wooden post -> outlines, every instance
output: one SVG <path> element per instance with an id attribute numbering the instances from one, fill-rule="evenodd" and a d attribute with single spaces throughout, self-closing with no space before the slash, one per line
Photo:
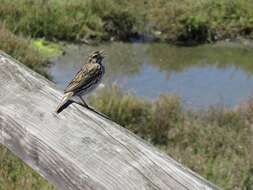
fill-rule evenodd
<path id="1" fill-rule="evenodd" d="M 0 53 L 0 143 L 2 143 L 40 174 L 53 184 L 59 189 L 68 190 L 118 190 L 122 189 L 133 190 L 200 190 L 219 189 L 217 187 L 190 170 L 178 163 L 167 155 L 158 150 L 119 125 L 109 120 L 78 105 L 71 105 L 59 115 L 55 114 L 54 111 L 63 93 L 57 89 L 54 84 L 2 52 Z"/>

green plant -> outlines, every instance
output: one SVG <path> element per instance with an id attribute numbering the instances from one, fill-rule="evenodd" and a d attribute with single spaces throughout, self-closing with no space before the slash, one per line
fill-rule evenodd
<path id="1" fill-rule="evenodd" d="M 210 41 L 212 40 L 211 33 L 209 30 L 208 22 L 201 17 L 199 16 L 192 16 L 190 17 L 184 18 L 181 22 L 182 26 L 183 24 L 183 28 L 182 32 L 178 35 L 178 41 L 184 41 L 182 42 L 191 41 L 201 43 L 205 42 Z"/>
<path id="2" fill-rule="evenodd" d="M 30 41 L 26 39 L 19 36 L 14 35 L 14 34 L 5 28 L 5 26 L 0 24 L 0 49 L 8 54 L 12 56 L 16 59 L 25 64 L 32 69 L 45 76 L 49 78 L 49 76 L 45 70 L 45 68 L 47 64 L 46 60 L 44 60 L 37 50 L 32 47 Z"/>
<path id="3" fill-rule="evenodd" d="M 169 134 L 173 129 L 178 127 L 181 123 L 183 120 L 183 114 L 182 109 L 180 104 L 180 100 L 178 97 L 174 96 L 164 95 L 162 95 L 153 103 L 152 108 L 151 119 L 150 123 L 151 123 L 150 127 L 151 129 L 150 134 L 151 138 L 151 142 L 156 145 L 156 144 L 161 145 L 167 145 L 169 140 Z"/>

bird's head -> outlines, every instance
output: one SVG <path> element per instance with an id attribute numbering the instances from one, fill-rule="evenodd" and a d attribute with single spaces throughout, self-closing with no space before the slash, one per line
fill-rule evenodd
<path id="1" fill-rule="evenodd" d="M 104 59 L 104 54 L 103 56 L 104 51 L 96 51 L 92 52 L 93 53 L 89 56 L 89 60 L 93 63 L 97 63 L 101 64 L 103 59 Z"/>

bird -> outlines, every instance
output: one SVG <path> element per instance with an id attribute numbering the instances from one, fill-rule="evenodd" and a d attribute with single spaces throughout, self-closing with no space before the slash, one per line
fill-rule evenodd
<path id="1" fill-rule="evenodd" d="M 104 51 L 100 51 L 95 51 L 93 52 L 89 55 L 87 60 L 83 66 L 77 73 L 67 86 L 65 90 L 64 89 L 64 94 L 59 104 L 56 109 L 56 113 L 58 114 L 68 107 L 71 104 L 75 102 L 87 108 L 89 108 L 88 104 L 84 101 L 83 96 L 86 95 L 92 91 L 100 84 L 105 72 L 105 69 L 103 61 L 104 57 L 103 55 Z"/>

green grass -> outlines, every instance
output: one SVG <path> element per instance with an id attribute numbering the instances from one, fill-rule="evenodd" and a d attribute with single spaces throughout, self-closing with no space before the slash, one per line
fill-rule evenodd
<path id="1" fill-rule="evenodd" d="M 13 57 L 19 61 L 25 64 L 32 69 L 41 74 L 49 78 L 50 78 L 45 69 L 47 62 L 41 55 L 31 44 L 30 40 L 26 39 L 21 36 L 17 36 L 12 33 L 12 32 L 5 28 L 5 26 L 0 24 L 0 49 Z"/>
<path id="2" fill-rule="evenodd" d="M 37 189 L 44 190 L 50 190 L 55 189 L 49 183 L 38 174 L 25 164 L 13 154 L 6 148 L 1 145 L 0 146 L 0 190 L 39 190 Z"/>
<path id="3" fill-rule="evenodd" d="M 62 46 L 57 43 L 47 41 L 43 39 L 33 39 L 32 41 L 32 45 L 39 51 L 40 55 L 44 58 L 50 58 L 58 56 L 62 54 L 63 52 L 63 50 Z"/>
<path id="4" fill-rule="evenodd" d="M 134 19 L 130 14 L 130 13 L 118 7 L 117 3 L 111 0 L 97 1 L 99 0 L 77 0 L 73 1 L 45 0 L 29 1 L 31 0 L 0 0 L 1 5 L 0 10 L 0 18 L 8 27 L 12 31 L 16 33 L 20 33 L 36 38 L 44 38 L 48 40 L 55 40 L 82 41 L 83 38 L 88 39 L 103 40 L 108 39 L 112 36 L 123 40 L 129 36 L 132 35 L 133 31 L 132 27 Z"/>
<path id="5" fill-rule="evenodd" d="M 44 38 L 48 40 L 58 40 L 81 41 L 84 39 L 99 40 L 108 40 L 112 38 L 118 40 L 128 40 L 137 34 L 143 34 L 150 35 L 160 40 L 176 43 L 199 43 L 225 39 L 230 38 L 234 39 L 240 36 L 253 38 L 253 2 L 250 0 L 184 0 L 179 2 L 175 0 L 156 0 L 152 1 L 140 0 L 129 0 L 125 1 L 113 0 L 72 0 L 68 1 L 50 0 L 39 0 L 35 1 L 25 0 L 0 0 L 1 5 L 0 10 L 0 20 L 5 23 L 8 28 L 15 33 L 20 33 L 36 38 Z"/>

